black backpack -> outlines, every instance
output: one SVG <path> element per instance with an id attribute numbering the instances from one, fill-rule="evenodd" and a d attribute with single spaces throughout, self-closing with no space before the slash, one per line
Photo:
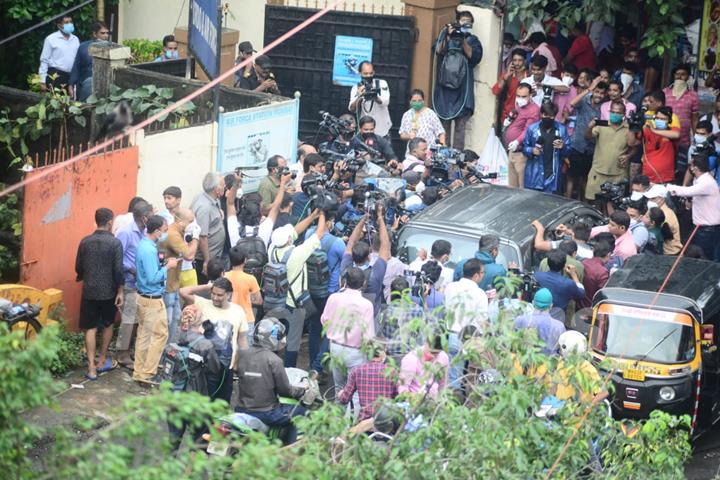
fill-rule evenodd
<path id="1" fill-rule="evenodd" d="M 328 260 L 328 252 L 332 243 L 321 241 L 320 247 L 313 252 L 306 262 L 308 277 L 308 288 L 311 296 L 315 298 L 323 298 L 328 296 L 328 291 L 331 269 Z M 324 237 L 332 242 L 335 239 L 330 235 Z"/>
<path id="2" fill-rule="evenodd" d="M 294 247 L 287 250 L 281 260 L 277 256 L 277 250 L 273 250 L 273 262 L 267 263 L 263 269 L 261 289 L 264 301 L 263 305 L 266 312 L 273 309 L 286 307 L 288 294 L 290 296 L 297 307 L 305 308 L 310 301 L 310 296 L 307 290 L 301 292 L 296 299 L 289 287 L 293 284 L 305 274 L 305 268 L 302 268 L 298 274 L 291 280 L 288 279 L 287 270 L 287 262 L 294 248 Z M 305 283 L 304 277 L 302 282 Z"/>
<path id="3" fill-rule="evenodd" d="M 247 236 L 245 227 L 241 225 L 240 237 L 236 245 L 245 255 L 246 259 L 244 267 L 244 272 L 254 276 L 260 282 L 262 278 L 263 270 L 264 266 L 268 263 L 268 257 L 266 247 L 263 241 L 258 235 L 259 227 L 255 225 L 252 236 Z"/>
<path id="4" fill-rule="evenodd" d="M 171 343 L 165 346 L 159 365 L 160 369 L 159 378 L 163 381 L 168 381 L 172 384 L 171 391 L 185 391 L 188 383 L 194 372 L 196 373 L 202 366 L 203 360 L 201 356 L 198 360 L 197 355 L 191 356 L 191 350 L 204 336 L 199 336 L 187 345 L 180 345 L 175 343 Z"/>
<path id="5" fill-rule="evenodd" d="M 447 53 L 443 56 L 438 75 L 438 84 L 442 87 L 457 90 L 462 88 L 467 81 L 468 62 L 462 48 L 456 48 L 451 46 L 451 40 L 448 39 L 448 46 Z"/>

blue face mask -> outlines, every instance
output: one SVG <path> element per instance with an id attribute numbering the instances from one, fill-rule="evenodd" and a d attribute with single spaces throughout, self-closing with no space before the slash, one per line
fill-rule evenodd
<path id="1" fill-rule="evenodd" d="M 74 31 L 74 24 L 70 23 L 66 24 L 65 23 L 62 27 L 62 32 L 67 35 L 69 35 L 73 33 Z"/>
<path id="2" fill-rule="evenodd" d="M 667 121 L 665 120 L 655 119 L 655 128 L 659 130 L 663 130 L 667 129 Z"/>
<path id="3" fill-rule="evenodd" d="M 178 51 L 174 50 L 166 50 L 165 53 L 165 57 L 168 59 L 178 59 L 179 57 Z"/>
<path id="4" fill-rule="evenodd" d="M 158 243 L 161 243 L 166 241 L 168 236 L 167 232 L 165 232 L 161 234 L 161 235 L 158 239 Z"/>
<path id="5" fill-rule="evenodd" d="M 609 115 L 609 120 L 611 124 L 621 124 L 623 119 L 623 115 L 619 113 L 613 112 L 612 111 Z"/>

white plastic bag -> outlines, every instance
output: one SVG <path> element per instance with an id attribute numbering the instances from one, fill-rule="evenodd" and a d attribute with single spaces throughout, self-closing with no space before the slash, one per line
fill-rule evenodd
<path id="1" fill-rule="evenodd" d="M 497 173 L 497 178 L 488 182 L 499 185 L 508 185 L 508 155 L 504 147 L 501 142 L 495 134 L 493 129 L 490 129 L 486 143 L 478 161 L 478 168 L 484 174 L 493 173 Z"/>

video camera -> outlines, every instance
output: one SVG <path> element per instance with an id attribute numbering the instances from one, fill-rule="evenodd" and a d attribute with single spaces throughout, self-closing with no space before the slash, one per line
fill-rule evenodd
<path id="1" fill-rule="evenodd" d="M 292 180 L 296 179 L 297 175 L 294 171 L 293 173 L 287 166 L 280 170 L 279 175 L 280 177 L 284 176 L 289 175 Z"/>
<path id="2" fill-rule="evenodd" d="M 627 192 L 628 180 L 623 180 L 618 182 L 611 182 L 607 181 L 600 185 L 601 192 L 596 196 L 612 203 L 615 208 L 625 210 L 630 202 L 630 198 L 626 196 Z"/>
<path id="3" fill-rule="evenodd" d="M 358 86 L 363 86 L 365 89 L 362 95 L 366 101 L 374 98 L 380 95 L 380 88 L 376 87 L 374 80 L 361 77 L 361 81 L 358 84 Z"/>
<path id="4" fill-rule="evenodd" d="M 462 168 L 465 164 L 465 155 L 462 151 L 446 146 L 437 145 L 430 147 L 432 164 L 430 168 L 430 173 L 429 178 L 433 184 L 443 185 L 449 183 L 450 180 L 449 175 L 450 165 L 456 165 Z"/>
<path id="5" fill-rule="evenodd" d="M 471 35 L 471 25 L 461 24 L 457 22 L 447 24 L 449 34 L 451 38 L 463 38 L 467 37 Z M 449 31 L 452 29 L 452 32 Z"/>
<path id="6" fill-rule="evenodd" d="M 630 132 L 641 132 L 647 120 L 651 120 L 655 117 L 650 117 L 646 116 L 647 110 L 646 106 L 641 108 L 642 109 L 637 110 L 631 114 L 628 118 L 628 124 Z"/>
<path id="7" fill-rule="evenodd" d="M 309 198 L 308 208 L 310 212 L 315 209 L 320 210 L 325 213 L 337 212 L 340 203 L 336 194 L 330 190 L 335 186 L 325 175 L 315 173 L 305 175 L 301 183 L 301 189 Z"/>
<path id="8" fill-rule="evenodd" d="M 325 128 L 333 137 L 344 136 L 352 136 L 355 132 L 351 127 L 352 125 L 350 121 L 342 120 L 325 111 L 320 110 L 318 113 L 323 118 L 319 123 L 320 128 Z"/>

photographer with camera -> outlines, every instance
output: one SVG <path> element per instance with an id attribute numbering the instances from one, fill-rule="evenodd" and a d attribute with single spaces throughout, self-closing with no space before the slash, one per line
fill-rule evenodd
<path id="1" fill-rule="evenodd" d="M 532 87 L 531 93 L 533 101 L 540 107 L 546 102 L 552 102 L 555 92 L 566 93 L 570 92 L 570 87 L 564 84 L 560 79 L 547 74 L 548 64 L 547 57 L 535 54 L 531 59 L 531 75 L 523 79 L 521 83 L 526 83 Z"/>
<path id="2" fill-rule="evenodd" d="M 331 133 L 334 137 L 332 141 L 327 142 L 320 144 L 320 153 L 324 155 L 331 153 L 341 155 L 347 155 L 352 149 L 352 142 L 356 132 L 357 124 L 353 115 L 345 113 L 339 116 L 337 121 L 341 124 L 337 126 L 336 131 Z M 331 128 L 335 128 L 334 124 Z"/>
<path id="3" fill-rule="evenodd" d="M 644 126 L 641 132 L 628 131 L 628 146 L 633 147 L 643 144 L 643 173 L 647 175 L 652 183 L 665 183 L 673 181 L 675 176 L 675 148 L 674 143 L 681 137 L 680 129 L 671 127 L 673 112 L 670 107 L 661 107 L 656 112 L 653 119 Z"/>
<path id="4" fill-rule="evenodd" d="M 511 54 L 511 62 L 507 70 L 503 72 L 497 82 L 492 88 L 492 92 L 499 100 L 503 99 L 500 121 L 505 122 L 511 116 L 511 112 L 516 108 L 516 92 L 523 79 L 527 77 L 526 58 L 527 52 L 521 48 L 515 48 Z"/>
<path id="5" fill-rule="evenodd" d="M 390 141 L 386 138 L 376 133 L 376 120 L 371 116 L 363 116 L 359 122 L 359 130 L 357 134 L 353 139 L 351 146 L 356 152 L 367 152 L 366 157 L 378 159 L 377 155 L 386 162 L 398 159 L 392 148 Z"/>
<path id="6" fill-rule="evenodd" d="M 718 154 L 716 150 L 716 136 L 712 134 L 713 127 L 711 122 L 706 120 L 700 120 L 697 124 L 693 138 L 693 144 L 689 147 L 687 156 L 689 164 L 684 176 L 683 182 L 683 186 L 689 186 L 693 177 L 689 167 L 692 162 L 692 158 L 696 155 L 705 155 L 708 159 L 710 172 L 720 186 L 720 178 L 717 174 L 718 161 Z"/>
<path id="7" fill-rule="evenodd" d="M 601 192 L 600 186 L 607 182 L 616 183 L 628 180 L 629 159 L 633 154 L 635 147 L 628 148 L 628 139 L 629 127 L 624 120 L 625 114 L 625 105 L 619 99 L 612 103 L 609 121 L 605 122 L 596 120 L 591 121 L 586 132 L 586 138 L 595 138 L 595 148 L 591 167 L 586 184 L 585 197 L 591 202 L 596 200 L 596 196 Z M 612 211 L 612 206 L 608 206 L 609 211 Z"/>
<path id="8" fill-rule="evenodd" d="M 368 61 L 363 61 L 359 66 L 359 70 L 361 77 L 361 81 L 351 89 L 350 98 L 348 109 L 355 114 L 361 120 L 358 122 L 362 128 L 362 118 L 369 116 L 377 123 L 377 135 L 385 138 L 389 143 L 390 139 L 389 133 L 392 123 L 389 112 L 390 94 L 388 85 L 385 80 L 376 78 L 373 64 Z"/>
<path id="9" fill-rule="evenodd" d="M 466 11 L 456 12 L 456 22 L 446 25 L 440 33 L 436 41 L 434 48 L 438 60 L 436 82 L 433 92 L 433 105 L 439 117 L 443 122 L 446 135 L 450 135 L 452 122 L 455 121 L 453 137 L 447 143 L 460 150 L 464 149 L 466 124 L 475 109 L 474 86 L 474 77 L 473 70 L 481 61 L 483 54 L 482 46 L 478 38 L 471 33 L 474 21 L 472 14 Z"/>
<path id="10" fill-rule="evenodd" d="M 261 198 L 261 204 L 264 215 L 269 209 L 270 204 L 273 202 L 280 187 L 280 179 L 284 176 L 289 175 L 291 179 L 297 178 L 295 174 L 291 172 L 287 166 L 287 160 L 280 155 L 272 155 L 267 161 L 266 167 L 268 174 L 259 182 L 258 193 Z"/>
<path id="11" fill-rule="evenodd" d="M 383 297 L 384 278 L 387 267 L 387 263 L 391 257 L 391 242 L 385 220 L 385 209 L 383 205 L 378 203 L 375 207 L 376 219 L 370 219 L 370 212 L 366 212 L 354 228 L 346 247 L 340 267 L 340 271 L 344 272 L 351 267 L 356 267 L 362 270 L 365 276 L 365 284 L 362 290 L 363 296 L 372 302 L 375 317 L 379 312 Z M 369 221 L 376 221 L 380 242 L 378 256 L 374 263 L 370 263 L 371 251 L 369 243 L 360 240 Z"/>
<path id="12" fill-rule="evenodd" d="M 525 170 L 525 188 L 543 191 L 547 193 L 556 193 L 560 191 L 565 182 L 562 182 L 561 159 L 566 157 L 570 147 L 570 140 L 565 126 L 555 120 L 557 113 L 557 105 L 546 101 L 541 108 L 541 118 L 540 122 L 530 125 L 524 139 L 523 152 L 528 159 Z"/>
<path id="13" fill-rule="evenodd" d="M 255 60 L 251 71 L 242 75 L 235 83 L 236 88 L 251 90 L 257 92 L 269 93 L 277 95 L 281 94 L 274 75 L 272 71 L 272 66 L 270 58 L 265 55 L 259 55 Z"/>

